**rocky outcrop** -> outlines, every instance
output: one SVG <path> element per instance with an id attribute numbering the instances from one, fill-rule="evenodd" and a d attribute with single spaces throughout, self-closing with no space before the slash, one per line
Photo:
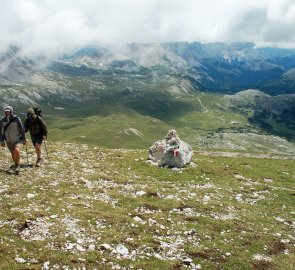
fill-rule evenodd
<path id="1" fill-rule="evenodd" d="M 168 133 L 163 140 L 156 141 L 149 149 L 148 159 L 154 163 L 160 166 L 164 166 L 182 168 L 187 164 L 191 162 L 192 157 L 193 153 L 192 149 L 190 145 L 182 141 L 178 136 L 176 131 L 172 129 Z"/>

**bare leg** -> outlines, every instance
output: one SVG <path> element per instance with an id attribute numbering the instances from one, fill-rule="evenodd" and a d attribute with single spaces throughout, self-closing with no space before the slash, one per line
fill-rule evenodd
<path id="1" fill-rule="evenodd" d="M 11 151 L 12 158 L 15 164 L 20 164 L 20 148 L 16 147 L 13 151 L 12 149 L 12 153 Z"/>
<path id="2" fill-rule="evenodd" d="M 35 150 L 37 155 L 37 159 L 41 159 L 42 158 L 41 145 L 41 144 L 36 143 L 35 148 Z"/>
<path id="3" fill-rule="evenodd" d="M 15 174 L 19 174 L 20 170 L 20 148 L 17 147 L 15 148 L 11 151 L 12 158 L 15 164 L 14 172 Z M 14 171 L 10 172 L 13 173 L 13 172 Z"/>
<path id="4" fill-rule="evenodd" d="M 43 162 L 41 148 L 41 144 L 36 143 L 35 145 L 35 149 L 37 156 L 36 166 L 39 167 L 40 167 L 42 162 Z"/>

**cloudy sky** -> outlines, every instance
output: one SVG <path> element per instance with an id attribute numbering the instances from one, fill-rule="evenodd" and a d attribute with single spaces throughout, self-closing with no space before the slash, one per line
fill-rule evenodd
<path id="1" fill-rule="evenodd" d="M 41 53 L 54 54 L 91 44 L 118 44 L 134 42 L 158 42 L 183 41 L 216 42 L 250 41 L 260 45 L 269 45 L 281 47 L 295 47 L 295 0 L 289 0 L 0 0 L 0 51 L 5 50 L 9 44 L 14 44 L 22 47 L 24 52 L 28 54 L 37 54 Z"/>

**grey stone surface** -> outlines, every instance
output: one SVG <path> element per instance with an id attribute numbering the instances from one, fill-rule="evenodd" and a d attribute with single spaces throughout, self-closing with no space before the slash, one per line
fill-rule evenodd
<path id="1" fill-rule="evenodd" d="M 182 168 L 187 164 L 191 162 L 193 151 L 190 145 L 180 139 L 176 131 L 172 129 L 168 133 L 163 140 L 156 141 L 149 149 L 149 153 L 148 158 L 150 160 L 154 163 L 160 166 L 164 166 Z"/>

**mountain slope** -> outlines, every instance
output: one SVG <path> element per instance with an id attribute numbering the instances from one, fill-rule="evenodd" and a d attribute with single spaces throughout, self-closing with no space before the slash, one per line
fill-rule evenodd
<path id="1" fill-rule="evenodd" d="M 193 156 L 193 164 L 181 170 L 174 170 L 156 167 L 146 163 L 147 150 L 114 150 L 99 148 L 83 144 L 46 143 L 50 160 L 46 160 L 41 168 L 30 167 L 35 160 L 33 148 L 29 146 L 29 165 L 24 152 L 20 176 L 5 173 L 10 164 L 10 155 L 7 149 L 3 149 L 0 158 L 0 192 L 1 196 L 0 229 L 1 238 L 0 269 L 127 269 L 170 269 L 174 268 L 195 269 L 235 268 L 248 269 L 260 269 L 264 267 L 276 269 L 292 269 L 294 265 L 294 239 L 290 232 L 294 227 L 294 215 L 292 211 L 294 191 L 293 179 L 295 179 L 294 160 L 285 156 L 269 158 L 239 153 L 223 156 L 218 153 L 205 153 L 199 152 Z"/>

